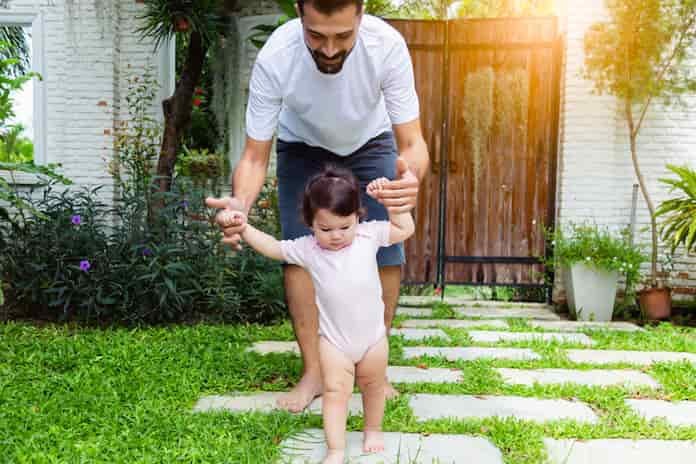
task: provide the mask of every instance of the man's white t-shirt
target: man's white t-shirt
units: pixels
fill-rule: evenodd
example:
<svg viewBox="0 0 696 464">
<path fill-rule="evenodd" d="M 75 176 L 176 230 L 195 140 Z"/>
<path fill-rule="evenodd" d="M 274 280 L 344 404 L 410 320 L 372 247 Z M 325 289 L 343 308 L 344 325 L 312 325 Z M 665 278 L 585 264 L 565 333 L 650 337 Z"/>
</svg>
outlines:
<svg viewBox="0 0 696 464">
<path fill-rule="evenodd" d="M 324 74 L 319 71 L 306 45 L 300 20 L 294 19 L 281 26 L 272 34 L 258 54 L 251 76 L 246 121 L 247 134 L 255 140 L 266 141 L 272 139 L 277 126 L 279 139 L 290 142 L 303 142 L 311 146 L 321 147 L 341 156 L 349 155 L 375 136 L 391 129 L 392 124 L 401 124 L 415 120 L 419 115 L 419 105 L 415 87 L 413 67 L 405 40 L 397 30 L 379 18 L 364 14 L 362 19 L 354 48 L 348 56 L 341 71 L 336 74 Z"/>
</svg>

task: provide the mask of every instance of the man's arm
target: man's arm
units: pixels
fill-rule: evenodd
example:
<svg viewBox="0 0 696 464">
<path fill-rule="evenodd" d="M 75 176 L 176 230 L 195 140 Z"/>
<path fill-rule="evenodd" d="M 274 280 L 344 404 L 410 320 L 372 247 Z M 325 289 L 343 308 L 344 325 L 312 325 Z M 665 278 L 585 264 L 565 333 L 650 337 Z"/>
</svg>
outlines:
<svg viewBox="0 0 696 464">
<path fill-rule="evenodd" d="M 405 159 L 411 172 L 415 175 L 419 182 L 423 180 L 429 166 L 429 157 L 427 145 L 423 137 L 419 118 L 403 124 L 392 125 L 399 153 L 401 157 Z"/>
<path fill-rule="evenodd" d="M 269 163 L 272 140 L 264 141 L 259 141 L 247 136 L 246 141 L 245 149 L 234 173 L 232 182 L 233 190 L 233 197 L 240 202 L 244 213 L 247 214 L 259 195 L 266 177 Z"/>
<path fill-rule="evenodd" d="M 425 177 L 429 164 L 429 158 L 426 144 L 423 138 L 419 120 L 417 119 L 407 123 L 392 125 L 400 155 L 397 159 L 396 174 L 396 180 L 390 182 L 383 187 L 378 194 L 378 201 L 384 205 L 390 213 L 403 213 L 412 210 L 416 205 L 420 181 Z"/>
</svg>

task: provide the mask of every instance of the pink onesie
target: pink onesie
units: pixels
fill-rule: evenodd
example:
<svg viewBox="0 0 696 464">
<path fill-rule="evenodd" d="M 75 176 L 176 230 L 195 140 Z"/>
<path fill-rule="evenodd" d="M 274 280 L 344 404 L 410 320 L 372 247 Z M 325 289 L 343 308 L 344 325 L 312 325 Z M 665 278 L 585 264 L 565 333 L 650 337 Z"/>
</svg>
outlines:
<svg viewBox="0 0 696 464">
<path fill-rule="evenodd" d="M 390 223 L 386 221 L 370 221 L 358 224 L 354 241 L 347 247 L 334 251 L 321 248 L 313 235 L 280 242 L 284 260 L 288 263 L 301 266 L 310 273 L 314 285 L 319 313 L 319 334 L 344 353 L 355 363 L 361 360 L 367 351 L 385 335 L 384 312 L 381 283 L 376 258 L 379 247 L 390 245 L 389 241 Z"/>
</svg>

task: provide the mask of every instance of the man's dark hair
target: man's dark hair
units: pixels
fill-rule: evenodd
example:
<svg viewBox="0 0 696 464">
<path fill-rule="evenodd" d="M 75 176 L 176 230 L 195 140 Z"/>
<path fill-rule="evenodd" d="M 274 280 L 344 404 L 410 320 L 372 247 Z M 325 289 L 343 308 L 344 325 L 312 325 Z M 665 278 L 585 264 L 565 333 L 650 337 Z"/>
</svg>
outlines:
<svg viewBox="0 0 696 464">
<path fill-rule="evenodd" d="M 320 209 L 326 209 L 335 215 L 344 217 L 356 213 L 359 219 L 364 216 L 365 211 L 361 206 L 360 184 L 351 171 L 343 168 L 327 165 L 322 171 L 309 179 L 305 187 L 301 207 L 302 219 L 308 227 L 312 226 L 316 212 Z"/>
<path fill-rule="evenodd" d="M 316 10 L 325 15 L 330 15 L 350 5 L 355 5 L 358 13 L 362 12 L 364 0 L 296 0 L 301 16 L 304 15 L 304 4 L 311 4 Z"/>
</svg>

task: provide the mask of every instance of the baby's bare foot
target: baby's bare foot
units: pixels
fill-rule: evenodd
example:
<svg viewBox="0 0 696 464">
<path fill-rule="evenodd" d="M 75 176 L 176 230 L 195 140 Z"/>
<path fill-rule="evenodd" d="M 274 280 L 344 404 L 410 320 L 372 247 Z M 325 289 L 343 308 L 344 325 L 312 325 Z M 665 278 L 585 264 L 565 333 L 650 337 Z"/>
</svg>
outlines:
<svg viewBox="0 0 696 464">
<path fill-rule="evenodd" d="M 376 430 L 364 430 L 364 436 L 363 451 L 367 453 L 379 453 L 384 451 L 384 435 L 382 431 Z"/>
<path fill-rule="evenodd" d="M 326 456 L 322 462 L 322 464 L 343 464 L 345 456 L 345 450 L 333 450 L 329 449 Z"/>
</svg>

